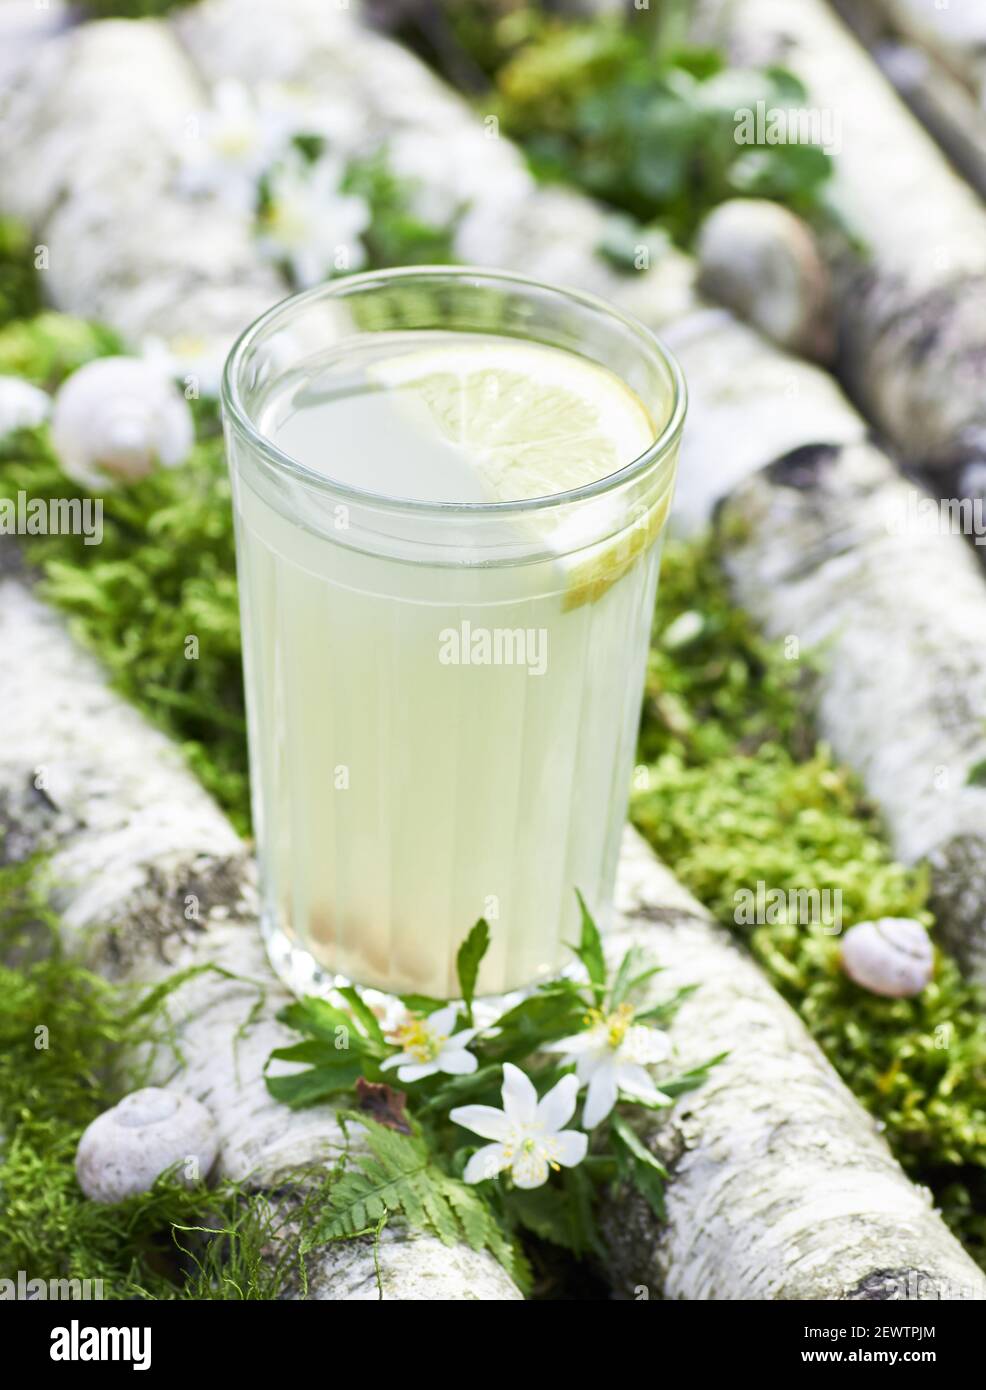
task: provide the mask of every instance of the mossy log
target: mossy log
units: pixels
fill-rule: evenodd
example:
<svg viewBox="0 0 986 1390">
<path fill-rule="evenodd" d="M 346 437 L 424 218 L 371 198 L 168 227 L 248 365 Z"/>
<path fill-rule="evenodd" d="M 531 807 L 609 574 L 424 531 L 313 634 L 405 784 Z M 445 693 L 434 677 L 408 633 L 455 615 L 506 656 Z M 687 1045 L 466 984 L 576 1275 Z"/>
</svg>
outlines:
<svg viewBox="0 0 986 1390">
<path fill-rule="evenodd" d="M 57 618 L 16 577 L 0 580 L 0 713 L 6 733 L 0 753 L 0 809 L 5 857 L 20 858 L 39 848 L 51 854 L 48 870 L 65 931 L 93 968 L 112 979 L 153 987 L 178 971 L 206 967 L 175 990 L 166 1006 L 182 1065 L 176 1069 L 172 1049 L 163 1051 L 149 1080 L 195 1097 L 209 1108 L 220 1132 L 216 1175 L 288 1197 L 302 1172 L 333 1168 L 346 1142 L 327 1105 L 295 1113 L 268 1096 L 262 1072 L 271 1050 L 298 1040 L 275 1016 L 289 998 L 267 964 L 258 925 L 253 861 L 241 840 L 183 763 L 179 750 L 109 689 L 97 665 L 76 647 Z M 519 1292 L 495 1259 L 464 1246 L 448 1247 L 429 1235 L 388 1226 L 375 1250 L 372 1238 L 330 1245 L 310 1256 L 308 1299 L 517 1299 Z"/>
<path fill-rule="evenodd" d="M 0 208 L 34 226 L 40 239 L 39 261 L 48 298 L 64 312 L 104 319 L 137 346 L 148 338 L 211 344 L 219 361 L 238 331 L 286 292 L 280 276 L 256 256 L 249 216 L 213 198 L 176 196 L 180 150 L 196 136 L 195 118 L 206 98 L 189 62 L 167 28 L 153 21 L 100 21 L 39 36 L 10 54 L 0 97 L 0 138 L 8 154 L 0 167 Z"/>
<path fill-rule="evenodd" d="M 687 1070 L 722 1050 L 729 1053 L 700 1088 L 678 1099 L 670 1110 L 653 1114 L 644 1128 L 649 1144 L 673 1174 L 667 1193 L 667 1222 L 656 1226 L 647 1203 L 635 1194 L 618 1193 L 604 1216 L 614 1286 L 618 1294 L 692 1300 L 910 1300 L 986 1298 L 986 1279 L 932 1211 L 929 1194 L 911 1184 L 891 1155 L 873 1120 L 864 1114 L 789 1007 L 781 1001 L 752 962 L 656 859 L 636 832 L 627 831 L 618 890 L 621 924 L 606 943 L 611 960 L 636 943 L 663 964 L 654 995 L 698 981 L 701 987 L 683 1004 L 671 1027 L 678 1065 Z"/>
<path fill-rule="evenodd" d="M 971 552 L 958 538 L 922 528 L 908 517 L 902 486 L 879 451 L 867 445 L 845 447 L 817 444 L 787 453 L 736 489 L 717 515 L 723 556 L 738 601 L 754 612 L 772 636 L 789 637 L 820 651 L 824 667 L 819 693 L 820 725 L 884 810 L 898 855 L 909 863 L 927 859 L 932 870 L 932 898 L 941 936 L 972 976 L 986 981 L 986 650 L 986 588 Z"/>
<path fill-rule="evenodd" d="M 824 239 L 839 299 L 841 369 L 864 410 L 906 458 L 931 469 L 960 470 L 986 460 L 986 402 L 982 390 L 982 363 L 986 347 L 986 212 L 972 190 L 949 165 L 943 153 L 902 102 L 849 31 L 822 0 L 697 0 L 692 38 L 725 48 L 734 62 L 744 65 L 785 64 L 807 88 L 806 106 L 823 114 L 837 133 L 832 145 L 834 175 L 826 195 L 841 225 Z"/>
</svg>

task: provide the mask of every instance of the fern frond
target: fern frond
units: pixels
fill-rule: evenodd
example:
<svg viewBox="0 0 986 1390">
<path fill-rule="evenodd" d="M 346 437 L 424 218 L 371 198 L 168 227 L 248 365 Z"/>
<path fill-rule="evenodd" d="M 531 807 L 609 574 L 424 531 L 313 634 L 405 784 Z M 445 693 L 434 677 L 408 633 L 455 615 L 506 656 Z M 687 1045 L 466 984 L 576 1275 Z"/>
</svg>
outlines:
<svg viewBox="0 0 986 1390">
<path fill-rule="evenodd" d="M 352 1166 L 333 1183 L 317 1221 L 304 1243 L 305 1250 L 331 1241 L 354 1238 L 392 1216 L 404 1219 L 408 1225 L 434 1234 L 445 1244 L 465 1243 L 475 1250 L 487 1249 L 523 1288 L 528 1278 L 526 1263 L 502 1229 L 488 1202 L 472 1187 L 444 1172 L 431 1158 L 424 1140 L 386 1128 L 362 1113 L 351 1117 L 363 1127 L 369 1152 L 350 1156 Z"/>
</svg>

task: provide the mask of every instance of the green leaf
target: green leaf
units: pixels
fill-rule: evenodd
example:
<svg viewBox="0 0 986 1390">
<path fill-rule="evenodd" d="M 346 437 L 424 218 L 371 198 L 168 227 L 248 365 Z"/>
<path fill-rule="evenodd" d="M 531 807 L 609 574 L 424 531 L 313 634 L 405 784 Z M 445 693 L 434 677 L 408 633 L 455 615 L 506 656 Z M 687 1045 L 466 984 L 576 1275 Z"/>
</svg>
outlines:
<svg viewBox="0 0 986 1390">
<path fill-rule="evenodd" d="M 490 930 L 485 918 L 480 918 L 473 927 L 459 949 L 456 960 L 458 980 L 468 1022 L 472 1023 L 472 1005 L 480 965 L 489 948 L 490 942 Z"/>
<path fill-rule="evenodd" d="M 363 1071 L 363 1061 L 357 1056 L 342 1054 L 339 1061 L 334 1064 L 324 1063 L 296 1073 L 280 1076 L 265 1075 L 265 1081 L 268 1091 L 275 1099 L 295 1108 L 301 1108 L 326 1099 L 331 1096 L 352 1090 Z M 271 1058 L 290 1053 L 292 1049 L 278 1049 Z"/>
<path fill-rule="evenodd" d="M 363 1041 L 363 1035 L 354 1026 L 354 1020 L 352 1015 L 332 1005 L 326 1000 L 313 996 L 307 996 L 301 1000 L 290 1004 L 280 1011 L 277 1018 L 288 1026 L 311 1037 L 322 1039 L 333 1044 L 337 1043 L 342 1029 L 344 1037 L 354 1038 L 358 1047 Z"/>
<path fill-rule="evenodd" d="M 498 1062 L 482 1066 L 472 1073 L 459 1076 L 445 1076 L 434 1092 L 428 1095 L 427 1101 L 417 1103 L 416 1112 L 421 1115 L 446 1112 L 453 1107 L 467 1103 L 498 1103 L 502 1080 L 502 1067 Z"/>
<path fill-rule="evenodd" d="M 355 990 L 347 987 L 338 991 L 351 1006 L 353 1012 L 348 1012 L 319 997 L 308 996 L 283 1008 L 277 1016 L 280 1020 L 299 1032 L 332 1045 L 340 1050 L 361 1052 L 376 1059 L 384 1057 L 391 1049 L 384 1038 L 377 1019 Z"/>
<path fill-rule="evenodd" d="M 522 1001 L 497 1020 L 498 1036 L 482 1040 L 481 1057 L 500 1061 L 522 1061 L 544 1044 L 570 1035 L 581 1030 L 585 1025 L 586 1004 L 578 987 L 572 980 L 553 983 Z"/>
<path fill-rule="evenodd" d="M 366 1004 L 355 988 L 349 986 L 339 988 L 337 992 L 349 1003 L 354 1015 L 361 1024 L 369 1039 L 386 1047 L 386 1041 L 378 1020 L 372 1011 Z"/>
<path fill-rule="evenodd" d="M 674 1015 L 682 1002 L 696 992 L 699 987 L 696 983 L 680 987 L 673 995 L 646 1009 L 635 1014 L 635 1021 L 657 1023 L 669 1021 Z"/>
<path fill-rule="evenodd" d="M 615 1009 L 651 978 L 662 971 L 664 967 L 658 965 L 642 968 L 646 955 L 642 948 L 634 945 L 625 954 L 618 969 L 610 994 L 610 1007 Z"/>
<path fill-rule="evenodd" d="M 665 1216 L 664 1185 L 669 1176 L 666 1168 L 644 1144 L 629 1124 L 619 1114 L 613 1113 L 610 1126 L 614 1149 L 622 1175 L 633 1184 L 648 1202 L 657 1217 L 662 1220 Z"/>
<path fill-rule="evenodd" d="M 410 993 L 398 996 L 406 1008 L 411 1012 L 427 1016 L 446 1005 L 448 1001 L 437 999 L 427 995 Z"/>
<path fill-rule="evenodd" d="M 538 1237 L 580 1256 L 590 1252 L 603 1253 L 603 1246 L 594 1218 L 595 1188 L 587 1173 L 581 1168 L 563 1169 L 558 1180 L 551 1180 L 537 1189 L 509 1188 L 503 1196 L 504 1207 L 510 1218 Z"/>
<path fill-rule="evenodd" d="M 660 1090 L 666 1095 L 673 1098 L 697 1088 L 704 1083 L 713 1067 L 717 1065 L 729 1055 L 728 1051 L 724 1051 L 698 1066 L 661 1083 Z"/>
<path fill-rule="evenodd" d="M 576 890 L 581 916 L 581 933 L 579 945 L 571 948 L 586 968 L 596 1001 L 601 1004 L 605 994 L 606 980 L 606 968 L 601 938 L 598 930 L 581 893 Z"/>
</svg>

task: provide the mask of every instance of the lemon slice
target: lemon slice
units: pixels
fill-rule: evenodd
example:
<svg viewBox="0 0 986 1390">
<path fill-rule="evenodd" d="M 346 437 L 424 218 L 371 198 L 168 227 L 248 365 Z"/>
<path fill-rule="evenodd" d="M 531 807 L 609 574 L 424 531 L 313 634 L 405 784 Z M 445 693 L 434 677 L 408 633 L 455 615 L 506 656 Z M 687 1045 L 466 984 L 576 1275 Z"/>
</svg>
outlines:
<svg viewBox="0 0 986 1390">
<path fill-rule="evenodd" d="M 529 500 L 571 490 L 608 476 L 643 453 L 654 439 L 654 426 L 638 397 L 607 369 L 568 352 L 522 343 L 479 343 L 474 347 L 461 345 L 428 349 L 375 363 L 369 370 L 371 378 L 425 408 L 432 424 L 446 441 L 464 449 L 495 501 Z"/>
<path fill-rule="evenodd" d="M 372 381 L 399 395 L 406 408 L 464 454 L 495 502 L 541 498 L 586 486 L 623 468 L 648 449 L 656 436 L 655 424 L 636 394 L 608 369 L 566 351 L 523 342 L 476 343 L 437 347 L 379 361 L 368 370 Z M 643 516 L 634 517 L 624 530 L 569 562 L 565 608 L 598 599 L 660 532 L 667 510 L 667 498 Z"/>
</svg>

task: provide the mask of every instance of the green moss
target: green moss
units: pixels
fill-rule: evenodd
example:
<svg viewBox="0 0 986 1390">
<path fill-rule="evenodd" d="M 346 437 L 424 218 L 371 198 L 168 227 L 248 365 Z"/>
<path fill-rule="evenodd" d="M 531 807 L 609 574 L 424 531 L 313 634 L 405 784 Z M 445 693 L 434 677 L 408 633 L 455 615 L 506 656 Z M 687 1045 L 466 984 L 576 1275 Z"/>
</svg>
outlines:
<svg viewBox="0 0 986 1390">
<path fill-rule="evenodd" d="M 0 216 L 0 324 L 37 313 L 42 306 L 38 277 L 33 264 L 34 250 L 28 229 L 22 223 Z M 0 367 L 0 372 L 10 371 L 5 367 Z"/>
<path fill-rule="evenodd" d="M 161 17 L 176 9 L 187 8 L 195 0 L 85 0 L 84 9 L 89 16 L 96 19 L 109 18 L 135 19 Z"/>
<path fill-rule="evenodd" d="M 42 592 L 69 616 L 74 633 L 101 658 L 114 684 L 182 745 L 194 769 L 243 831 L 248 827 L 248 793 L 234 546 L 229 486 L 221 442 L 213 424 L 205 423 L 190 461 L 179 470 L 161 470 L 135 486 L 104 493 L 102 544 L 88 547 L 80 535 L 34 536 L 27 547 L 31 560 L 42 569 Z M 85 495 L 65 478 L 52 455 L 46 428 L 16 433 L 0 446 L 0 495 L 13 496 L 22 488 L 33 497 Z"/>
<path fill-rule="evenodd" d="M 20 376 L 45 389 L 52 390 L 70 373 L 93 358 L 122 352 L 122 346 L 118 337 L 107 328 L 52 311 L 44 311 L 30 318 L 12 321 L 0 329 L 0 374 Z"/>
<path fill-rule="evenodd" d="M 747 928 L 736 923 L 737 892 L 768 888 L 840 890 L 843 925 L 882 915 L 916 916 L 929 923 L 926 872 L 895 863 L 876 813 L 862 795 L 855 778 L 812 739 L 810 721 L 812 670 L 803 660 L 787 660 L 780 645 L 766 643 L 731 603 L 710 544 L 670 545 L 665 560 L 641 735 L 641 757 L 632 817 L 681 879 L 724 924 L 743 935 L 775 984 L 796 1009 L 852 1090 L 881 1122 L 896 1154 L 915 1178 L 930 1185 L 945 1215 L 980 1260 L 986 1257 L 986 997 L 962 979 L 953 960 L 939 950 L 934 982 L 917 1000 L 883 1000 L 851 984 L 838 966 L 838 938 L 823 927 L 784 921 Z"/>
<path fill-rule="evenodd" d="M 122 1050 L 163 1035 L 158 998 L 113 986 L 62 953 L 55 919 L 37 886 L 36 864 L 30 862 L 0 870 L 0 960 L 17 962 L 0 968 L 0 1277 L 102 1280 L 104 1298 L 274 1298 L 300 1267 L 297 1244 L 284 1226 L 291 1212 L 281 1200 L 225 1182 L 213 1188 L 185 1188 L 164 1177 L 151 1192 L 109 1207 L 85 1199 L 74 1176 L 74 1153 L 82 1132 L 91 1120 L 120 1097 L 114 1069 Z M 284 1237 L 281 1259 L 272 1265 L 265 1257 L 273 1235 Z M 321 1199 L 317 1185 L 308 1200 Z"/>
</svg>

